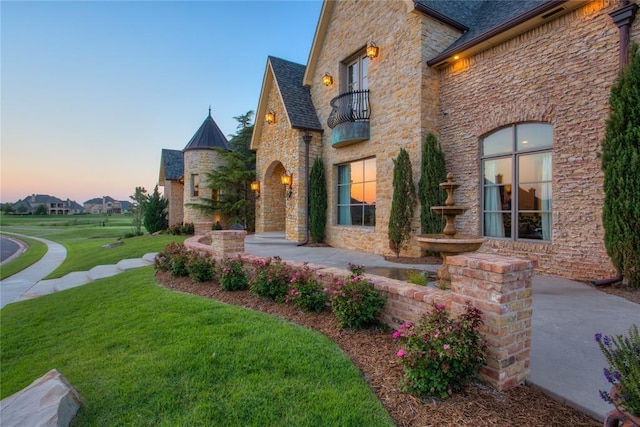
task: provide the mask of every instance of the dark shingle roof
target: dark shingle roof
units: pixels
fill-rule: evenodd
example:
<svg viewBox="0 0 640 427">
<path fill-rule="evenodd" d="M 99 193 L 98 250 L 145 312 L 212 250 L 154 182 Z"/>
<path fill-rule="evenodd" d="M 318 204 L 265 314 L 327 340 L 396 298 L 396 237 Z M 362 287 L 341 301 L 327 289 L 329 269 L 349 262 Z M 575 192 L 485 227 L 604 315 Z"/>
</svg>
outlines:
<svg viewBox="0 0 640 427">
<path fill-rule="evenodd" d="M 204 149 L 221 148 L 229 150 L 228 141 L 211 116 L 209 111 L 209 116 L 204 121 L 200 127 L 193 136 L 184 149 L 184 151 L 195 149 Z"/>
<path fill-rule="evenodd" d="M 164 179 L 169 180 L 177 180 L 181 178 L 184 174 L 184 167 L 183 152 L 179 150 L 166 149 L 162 149 L 161 157 L 162 165 L 164 173 Z"/>
<path fill-rule="evenodd" d="M 451 45 L 444 50 L 440 55 L 445 54 L 470 41 L 490 32 L 500 26 L 541 6 L 547 4 L 552 5 L 558 2 L 547 0 L 462 0 L 457 1 L 443 0 L 415 0 L 416 4 L 422 6 L 421 10 L 427 13 L 431 11 L 445 16 L 466 26 L 468 30 Z"/>
<path fill-rule="evenodd" d="M 306 66 L 271 56 L 268 59 L 271 65 L 275 79 L 284 103 L 284 106 L 293 128 L 305 129 L 323 131 L 317 116 L 315 109 L 311 100 L 310 90 L 302 84 Z"/>
</svg>

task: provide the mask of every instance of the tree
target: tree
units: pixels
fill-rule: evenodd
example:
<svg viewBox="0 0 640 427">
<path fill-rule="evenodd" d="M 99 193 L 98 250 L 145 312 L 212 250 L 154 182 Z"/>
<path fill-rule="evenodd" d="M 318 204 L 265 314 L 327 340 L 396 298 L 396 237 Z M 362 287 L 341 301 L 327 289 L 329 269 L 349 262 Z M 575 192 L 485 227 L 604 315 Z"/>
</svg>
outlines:
<svg viewBox="0 0 640 427">
<path fill-rule="evenodd" d="M 638 52 L 638 44 L 632 46 L 629 65 L 621 72 L 612 88 L 609 99 L 610 111 L 606 124 L 606 131 L 602 146 L 602 167 L 604 174 L 604 192 L 603 223 L 605 234 L 604 242 L 607 252 L 619 274 L 624 277 L 625 283 L 635 288 L 640 288 L 640 213 L 640 52 Z"/>
<path fill-rule="evenodd" d="M 391 210 L 389 221 L 389 234 L 390 248 L 396 253 L 396 257 L 400 255 L 400 250 L 404 247 L 411 234 L 411 221 L 413 217 L 413 212 L 416 202 L 415 187 L 413 181 L 413 176 L 411 164 L 408 153 L 402 147 L 396 160 L 394 158 L 393 185 L 393 194 Z"/>
<path fill-rule="evenodd" d="M 158 189 L 158 185 L 156 185 L 152 194 L 148 196 L 144 204 L 143 217 L 144 226 L 149 233 L 154 233 L 168 228 L 167 212 L 166 211 L 168 204 L 168 200 L 164 199 L 159 193 Z"/>
<path fill-rule="evenodd" d="M 2 211 L 7 215 L 13 213 L 13 208 L 11 203 L 7 203 L 3 205 Z"/>
<path fill-rule="evenodd" d="M 434 134 L 429 132 L 422 147 L 422 164 L 421 177 L 419 183 L 418 195 L 421 206 L 421 214 L 420 218 L 421 226 L 421 232 L 427 234 L 442 233 L 444 224 L 444 217 L 431 211 L 431 206 L 440 206 L 444 205 L 446 198 L 445 192 L 440 188 L 439 184 L 446 181 L 446 168 L 444 154 Z"/>
<path fill-rule="evenodd" d="M 26 205 L 23 203 L 22 203 L 18 206 L 17 211 L 17 212 L 21 214 L 25 214 L 28 213 L 28 209 Z"/>
<path fill-rule="evenodd" d="M 48 214 L 48 210 L 45 204 L 39 204 L 36 208 L 34 212 L 34 215 L 46 215 Z"/>
<path fill-rule="evenodd" d="M 250 148 L 250 144 L 254 125 L 252 124 L 253 110 L 234 118 L 238 123 L 236 135 L 230 135 L 229 143 L 231 150 L 217 149 L 225 164 L 207 173 L 207 188 L 214 190 L 220 195 L 218 200 L 202 198 L 203 203 L 192 205 L 207 212 L 218 211 L 228 216 L 231 222 L 243 224 L 246 229 L 250 231 L 255 230 L 255 200 L 249 185 L 256 179 L 255 168 L 256 155 Z"/>
<path fill-rule="evenodd" d="M 316 158 L 313 165 L 310 173 L 309 186 L 309 229 L 311 236 L 315 242 L 320 243 L 324 241 L 325 228 L 326 224 L 327 196 L 326 182 L 323 162 L 321 158 Z"/>
<path fill-rule="evenodd" d="M 133 202 L 131 210 L 133 216 L 132 225 L 136 236 L 142 235 L 142 227 L 143 223 L 144 211 L 145 204 L 147 200 L 147 190 L 143 187 L 136 187 L 134 195 L 130 196 Z"/>
</svg>

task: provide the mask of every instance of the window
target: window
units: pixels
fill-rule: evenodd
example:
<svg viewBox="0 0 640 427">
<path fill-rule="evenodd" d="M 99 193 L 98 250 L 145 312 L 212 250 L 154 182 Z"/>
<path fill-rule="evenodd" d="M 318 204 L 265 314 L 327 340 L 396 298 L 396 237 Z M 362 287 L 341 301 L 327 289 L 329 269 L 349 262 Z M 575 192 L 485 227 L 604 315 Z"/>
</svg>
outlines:
<svg viewBox="0 0 640 427">
<path fill-rule="evenodd" d="M 338 225 L 366 226 L 375 226 L 376 181 L 376 158 L 369 158 L 338 166 Z"/>
<path fill-rule="evenodd" d="M 199 175 L 197 174 L 192 174 L 191 177 L 191 197 L 195 197 L 199 196 Z"/>
<path fill-rule="evenodd" d="M 354 94 L 350 98 L 350 107 L 353 120 L 361 120 L 369 117 L 368 106 L 368 98 L 365 91 L 369 90 L 368 75 L 368 63 L 369 59 L 366 55 L 366 51 L 362 51 L 350 60 L 344 63 L 346 66 L 346 91 Z"/>
<path fill-rule="evenodd" d="M 553 129 L 550 125 L 539 123 L 523 123 L 500 129 L 485 137 L 482 141 L 483 209 L 483 235 L 489 237 L 507 238 L 515 239 L 551 240 L 552 220 L 552 161 Z"/>
</svg>

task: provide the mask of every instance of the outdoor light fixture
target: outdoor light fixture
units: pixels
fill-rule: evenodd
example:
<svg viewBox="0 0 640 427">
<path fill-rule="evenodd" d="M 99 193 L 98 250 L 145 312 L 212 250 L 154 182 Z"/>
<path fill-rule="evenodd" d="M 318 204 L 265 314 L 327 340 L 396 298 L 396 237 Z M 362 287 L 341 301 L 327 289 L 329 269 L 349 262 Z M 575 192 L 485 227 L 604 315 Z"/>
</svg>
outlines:
<svg viewBox="0 0 640 427">
<path fill-rule="evenodd" d="M 272 124 L 275 123 L 276 119 L 276 116 L 274 112 L 270 111 L 265 115 L 265 120 L 268 124 Z"/>
<path fill-rule="evenodd" d="M 281 177 L 281 184 L 284 185 L 285 189 L 285 194 L 286 198 L 291 198 L 292 194 L 293 194 L 292 185 L 292 175 L 293 174 L 289 175 L 285 172 Z"/>
<path fill-rule="evenodd" d="M 372 41 L 373 42 L 370 42 L 366 49 L 366 56 L 371 59 L 378 57 L 379 53 L 379 49 L 377 45 Z"/>
<path fill-rule="evenodd" d="M 250 188 L 252 192 L 253 190 L 256 199 L 260 197 L 260 182 L 258 181 L 253 181 L 252 183 L 251 181 Z"/>
<path fill-rule="evenodd" d="M 322 82 L 325 86 L 329 86 L 333 84 L 333 77 L 327 71 L 322 78 Z"/>
</svg>

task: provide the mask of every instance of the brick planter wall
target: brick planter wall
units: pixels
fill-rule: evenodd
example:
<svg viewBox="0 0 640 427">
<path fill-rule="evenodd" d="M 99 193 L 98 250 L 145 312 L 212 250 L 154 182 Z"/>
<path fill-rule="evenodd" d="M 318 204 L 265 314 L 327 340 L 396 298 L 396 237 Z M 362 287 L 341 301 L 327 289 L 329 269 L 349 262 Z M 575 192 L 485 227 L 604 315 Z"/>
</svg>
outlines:
<svg viewBox="0 0 640 427">
<path fill-rule="evenodd" d="M 419 322 L 422 316 L 430 311 L 434 304 L 443 304 L 449 312 L 456 316 L 463 312 L 465 303 L 469 301 L 483 312 L 484 325 L 480 330 L 487 343 L 487 364 L 480 369 L 482 378 L 498 390 L 504 390 L 523 383 L 530 373 L 530 355 L 532 304 L 531 280 L 533 276 L 535 263 L 525 259 L 488 254 L 475 253 L 448 257 L 449 269 L 452 279 L 450 290 L 415 285 L 402 281 L 369 274 L 364 274 L 373 284 L 375 289 L 387 295 L 387 301 L 379 319 L 392 328 L 397 328 L 404 322 Z M 244 253 L 244 231 L 212 231 L 212 245 L 206 245 L 199 242 L 202 236 L 195 236 L 185 241 L 185 246 L 201 253 L 208 253 L 218 259 L 238 255 L 249 265 L 253 266 L 264 258 Z M 307 267 L 312 273 L 313 277 L 326 287 L 333 288 L 338 280 L 342 280 L 352 272 L 345 269 L 285 260 L 293 269 Z"/>
</svg>

